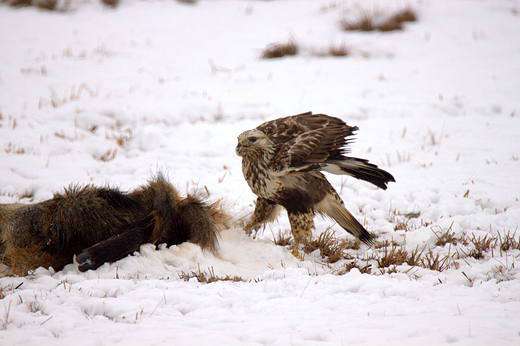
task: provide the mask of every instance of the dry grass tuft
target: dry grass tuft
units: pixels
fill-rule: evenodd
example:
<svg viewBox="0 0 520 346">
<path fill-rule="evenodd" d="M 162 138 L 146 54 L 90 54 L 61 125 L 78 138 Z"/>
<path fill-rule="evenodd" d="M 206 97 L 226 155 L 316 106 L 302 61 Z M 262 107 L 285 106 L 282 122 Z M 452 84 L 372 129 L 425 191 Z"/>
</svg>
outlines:
<svg viewBox="0 0 520 346">
<path fill-rule="evenodd" d="M 303 246 L 304 253 L 309 254 L 317 250 L 319 250 L 321 257 L 325 259 L 327 263 L 334 263 L 342 259 L 350 257 L 346 254 L 346 250 L 358 250 L 361 242 L 357 239 L 354 241 L 347 239 L 342 239 L 335 237 L 334 233 L 329 229 L 321 234 L 318 238 L 306 240 Z"/>
<path fill-rule="evenodd" d="M 52 87 L 49 87 L 51 93 L 48 99 L 44 97 L 40 97 L 38 108 L 39 110 L 45 106 L 52 106 L 53 108 L 57 108 L 71 102 L 79 100 L 79 99 L 84 91 L 89 94 L 91 98 L 98 97 L 99 95 L 99 90 L 94 90 L 87 85 L 86 83 L 82 83 L 76 92 L 75 84 L 71 86 L 70 90 L 65 90 L 62 98 Z M 70 52 L 66 54 L 71 54 Z"/>
<path fill-rule="evenodd" d="M 57 7 L 58 1 L 56 0 L 1 0 L 0 2 L 7 2 L 11 6 L 16 7 L 20 7 L 35 6 L 38 8 L 51 11 L 66 11 L 69 4 L 67 1 L 64 6 Z M 119 4 L 119 0 L 99 0 L 105 5 L 114 8 Z M 190 2 L 189 0 L 181 1 L 183 0 L 176 0 L 182 2 Z"/>
<path fill-rule="evenodd" d="M 320 250 L 320 256 L 323 258 L 327 258 L 327 263 L 335 263 L 343 257 L 343 251 L 344 249 L 341 243 L 334 235 L 334 233 L 327 230 L 321 234 L 317 239 L 312 239 L 308 240 L 304 243 L 303 250 L 306 254 L 310 254 L 316 250 Z"/>
<path fill-rule="evenodd" d="M 374 23 L 374 15 L 367 10 L 360 10 L 359 16 L 356 20 L 352 20 L 342 19 L 341 23 L 343 30 L 348 31 L 363 31 L 367 32 L 376 30 L 376 27 Z"/>
<path fill-rule="evenodd" d="M 392 240 L 393 241 L 386 240 L 382 240 L 384 241 L 379 241 L 374 244 L 374 248 L 377 249 L 383 249 L 391 246 L 395 246 L 399 245 Z"/>
<path fill-rule="evenodd" d="M 451 232 L 452 227 L 453 223 L 452 223 L 449 228 L 445 230 L 441 230 L 437 232 L 433 230 L 433 226 L 431 229 L 437 238 L 437 240 L 435 243 L 436 246 L 444 246 L 447 244 L 451 244 L 456 245 L 460 243 L 461 244 L 466 245 L 469 243 L 464 235 L 458 236 L 456 236 L 454 232 Z"/>
<path fill-rule="evenodd" d="M 117 151 L 117 149 L 108 149 L 106 152 L 99 156 L 93 155 L 93 158 L 100 161 L 107 162 L 112 160 L 115 158 Z"/>
<path fill-rule="evenodd" d="M 22 155 L 26 154 L 31 155 L 39 155 L 38 151 L 31 147 L 21 147 L 16 145 L 11 142 L 9 142 L 4 150 L 6 154 L 13 154 Z"/>
<path fill-rule="evenodd" d="M 351 240 L 350 238 L 346 238 L 341 240 L 341 246 L 342 246 L 344 250 L 358 250 L 360 249 L 361 241 L 358 239 Z"/>
<path fill-rule="evenodd" d="M 410 231 L 410 227 L 408 224 L 408 220 L 406 219 L 402 220 L 397 221 L 394 227 L 394 231 L 402 230 L 406 232 Z"/>
<path fill-rule="evenodd" d="M 274 43 L 270 44 L 263 50 L 262 54 L 262 58 L 266 59 L 279 58 L 289 55 L 289 56 L 293 56 L 297 54 L 299 50 L 299 48 L 295 40 L 290 37 L 287 42 L 283 43 Z"/>
<path fill-rule="evenodd" d="M 506 234 L 502 236 L 499 232 L 498 235 L 498 242 L 500 251 L 502 251 L 506 252 L 512 250 L 520 250 L 520 237 L 519 239 L 515 238 L 516 234 L 516 230 L 512 235 L 509 230 Z"/>
<path fill-rule="evenodd" d="M 288 235 L 287 235 L 280 231 L 277 235 L 274 236 L 274 244 L 280 246 L 288 246 L 292 245 L 292 238 Z"/>
<path fill-rule="evenodd" d="M 451 262 L 451 258 L 449 254 L 442 257 L 439 253 L 435 253 L 430 249 L 421 259 L 421 267 L 432 270 L 441 272 L 449 268 Z"/>
<path fill-rule="evenodd" d="M 392 16 L 394 20 L 402 23 L 407 22 L 415 22 L 419 19 L 415 10 L 408 6 L 401 10 L 397 12 Z"/>
<path fill-rule="evenodd" d="M 381 256 L 377 256 L 374 258 L 377 263 L 379 268 L 386 268 L 392 266 L 402 265 L 406 261 L 408 257 L 408 253 L 404 247 L 394 244 L 390 247 L 385 247 Z"/>
<path fill-rule="evenodd" d="M 416 267 L 421 265 L 421 258 L 424 251 L 424 248 L 419 252 L 418 246 L 417 248 L 409 253 L 405 261 L 408 265 L 412 267 Z"/>
<path fill-rule="evenodd" d="M 346 41 L 342 41 L 341 45 L 337 46 L 331 43 L 330 47 L 328 52 L 330 56 L 339 57 L 343 57 L 349 55 L 350 51 L 345 42 Z"/>
<path fill-rule="evenodd" d="M 414 250 L 410 252 L 404 246 L 386 240 L 375 245 L 375 248 L 381 250 L 374 253 L 368 260 L 374 260 L 381 272 L 381 274 L 398 272 L 397 266 L 403 265 L 405 263 L 412 267 L 430 267 L 434 264 L 428 259 L 423 258 L 424 247 L 420 252 L 418 247 Z"/>
<path fill-rule="evenodd" d="M 376 31 L 386 32 L 390 31 L 403 30 L 403 23 L 417 21 L 417 14 L 411 7 L 407 7 L 404 9 L 396 12 L 390 15 L 385 15 L 382 11 L 376 10 L 371 11 L 366 9 L 358 8 L 358 16 L 354 19 L 347 19 L 345 18 L 341 20 L 341 25 L 344 31 L 361 31 L 365 32 Z"/>
<path fill-rule="evenodd" d="M 403 214 L 396 210 L 390 210 L 388 214 L 389 216 L 389 222 L 394 223 L 394 231 L 403 230 L 401 231 L 409 232 L 415 230 L 417 227 L 409 224 L 410 219 L 417 218 L 420 216 L 420 212 L 415 212 Z M 423 226 L 422 221 L 420 226 Z"/>
<path fill-rule="evenodd" d="M 309 54 L 310 56 L 321 57 L 326 57 L 330 56 L 335 57 L 344 57 L 350 55 L 350 49 L 345 43 L 344 39 L 340 45 L 336 45 L 332 43 L 327 47 L 318 49 L 314 48 L 310 49 Z"/>
<path fill-rule="evenodd" d="M 477 237 L 473 235 L 469 240 L 474 245 L 474 249 L 470 250 L 467 255 L 474 258 L 478 260 L 485 258 L 485 252 L 490 251 L 493 243 L 496 243 L 497 239 L 493 237 L 486 235 L 483 237 Z"/>
<path fill-rule="evenodd" d="M 131 129 L 128 129 L 122 130 L 115 126 L 114 131 L 109 132 L 107 131 L 104 137 L 108 140 L 114 140 L 119 147 L 124 147 L 126 143 L 130 142 L 133 138 L 133 134 Z M 87 129 L 89 132 L 93 132 L 96 130 L 97 126 L 93 126 Z"/>
<path fill-rule="evenodd" d="M 208 271 L 201 271 L 199 266 L 198 271 L 192 271 L 191 273 L 187 273 L 183 271 L 179 274 L 179 278 L 187 282 L 188 281 L 193 278 L 196 278 L 198 282 L 203 283 L 210 283 L 220 281 L 245 282 L 246 280 L 238 276 L 232 276 L 228 275 L 224 276 L 219 276 L 215 275 L 213 267 L 208 268 Z"/>
<path fill-rule="evenodd" d="M 358 261 L 350 261 L 352 262 L 348 262 L 344 263 L 342 267 L 338 269 L 334 272 L 336 275 L 343 275 L 349 272 L 353 269 L 357 269 L 363 274 L 370 274 L 372 273 L 370 264 L 360 265 Z"/>
<path fill-rule="evenodd" d="M 119 3 L 119 0 L 101 0 L 102 3 L 107 6 L 113 8 L 117 7 Z"/>
<path fill-rule="evenodd" d="M 9 0 L 8 2 L 10 6 L 17 7 L 22 7 L 31 6 L 32 4 L 32 0 Z"/>
<path fill-rule="evenodd" d="M 52 11 L 56 9 L 57 1 L 58 0 L 36 0 L 35 3 L 36 7 L 47 10 Z"/>
<path fill-rule="evenodd" d="M 395 31 L 404 29 L 403 28 L 403 23 L 398 20 L 394 17 L 390 17 L 377 25 L 377 30 L 384 32 Z"/>
</svg>

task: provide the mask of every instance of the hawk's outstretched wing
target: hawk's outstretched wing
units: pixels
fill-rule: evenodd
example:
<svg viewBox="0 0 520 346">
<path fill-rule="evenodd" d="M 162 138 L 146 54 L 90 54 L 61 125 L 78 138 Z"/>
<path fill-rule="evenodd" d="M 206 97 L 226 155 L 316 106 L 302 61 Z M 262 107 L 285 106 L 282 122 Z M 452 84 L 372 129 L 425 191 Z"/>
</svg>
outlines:
<svg viewBox="0 0 520 346">
<path fill-rule="evenodd" d="M 349 141 L 349 137 L 353 135 L 358 128 L 349 126 L 341 119 L 320 114 L 313 114 L 309 112 L 293 116 L 286 117 L 262 124 L 256 129 L 265 133 L 271 140 L 275 148 L 276 154 L 268 167 L 272 170 L 278 172 L 295 169 L 300 170 L 305 169 L 318 168 L 317 164 L 322 163 L 330 159 L 341 159 L 347 150 L 345 146 Z"/>
<path fill-rule="evenodd" d="M 335 174 L 346 174 L 372 183 L 381 188 L 386 189 L 386 184 L 390 181 L 395 181 L 392 175 L 363 159 L 344 156 L 349 150 L 345 147 L 352 141 L 354 133 L 359 129 L 355 126 L 349 126 L 341 119 L 321 114 L 313 114 L 310 112 L 281 118 L 260 125 L 256 129 L 266 134 L 273 144 L 275 155 L 267 167 L 273 174 L 284 174 L 296 171 L 323 170 Z"/>
</svg>

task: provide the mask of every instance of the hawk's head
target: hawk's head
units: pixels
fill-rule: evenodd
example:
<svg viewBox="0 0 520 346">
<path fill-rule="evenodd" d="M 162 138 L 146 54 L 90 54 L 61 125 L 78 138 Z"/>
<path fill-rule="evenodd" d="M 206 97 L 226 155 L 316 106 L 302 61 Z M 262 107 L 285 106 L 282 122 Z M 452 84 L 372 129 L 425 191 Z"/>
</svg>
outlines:
<svg viewBox="0 0 520 346">
<path fill-rule="evenodd" d="M 270 139 L 266 135 L 266 134 L 258 130 L 250 130 L 242 133 L 238 136 L 238 143 L 235 151 L 238 156 L 247 156 L 253 154 L 260 154 L 260 152 L 267 151 L 270 146 Z"/>
</svg>

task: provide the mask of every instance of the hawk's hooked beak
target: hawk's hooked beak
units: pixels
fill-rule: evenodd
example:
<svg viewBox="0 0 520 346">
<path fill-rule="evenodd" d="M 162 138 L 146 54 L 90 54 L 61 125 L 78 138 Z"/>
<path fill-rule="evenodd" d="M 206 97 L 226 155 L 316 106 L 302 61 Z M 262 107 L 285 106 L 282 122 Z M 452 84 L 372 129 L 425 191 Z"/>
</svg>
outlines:
<svg viewBox="0 0 520 346">
<path fill-rule="evenodd" d="M 239 140 L 236 149 L 236 153 L 238 156 L 242 156 L 242 150 L 245 148 L 249 147 L 249 145 L 244 145 L 243 140 Z"/>
</svg>

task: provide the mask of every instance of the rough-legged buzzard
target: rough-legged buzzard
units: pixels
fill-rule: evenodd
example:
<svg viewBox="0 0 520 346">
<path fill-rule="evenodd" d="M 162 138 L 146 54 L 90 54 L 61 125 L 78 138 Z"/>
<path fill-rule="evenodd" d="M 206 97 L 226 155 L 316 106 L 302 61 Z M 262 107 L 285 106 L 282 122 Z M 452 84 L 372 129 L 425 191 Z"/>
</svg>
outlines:
<svg viewBox="0 0 520 346">
<path fill-rule="evenodd" d="M 265 122 L 256 128 L 239 134 L 236 154 L 242 157 L 242 168 L 244 176 L 251 189 L 257 196 L 255 209 L 250 221 L 243 227 L 246 232 L 256 231 L 264 224 L 276 218 L 278 206 L 282 206 L 286 209 L 296 245 L 311 237 L 314 226 L 313 219 L 316 213 L 329 216 L 348 232 L 367 244 L 372 243 L 372 237 L 344 206 L 344 203 L 321 171 L 352 176 L 369 182 L 383 189 L 387 189 L 387 182 L 395 181 L 392 175 L 363 159 L 345 156 L 348 151 L 345 147 L 352 139 L 352 135 L 358 128 L 354 126 L 349 126 L 339 118 L 309 112 Z"/>
</svg>

